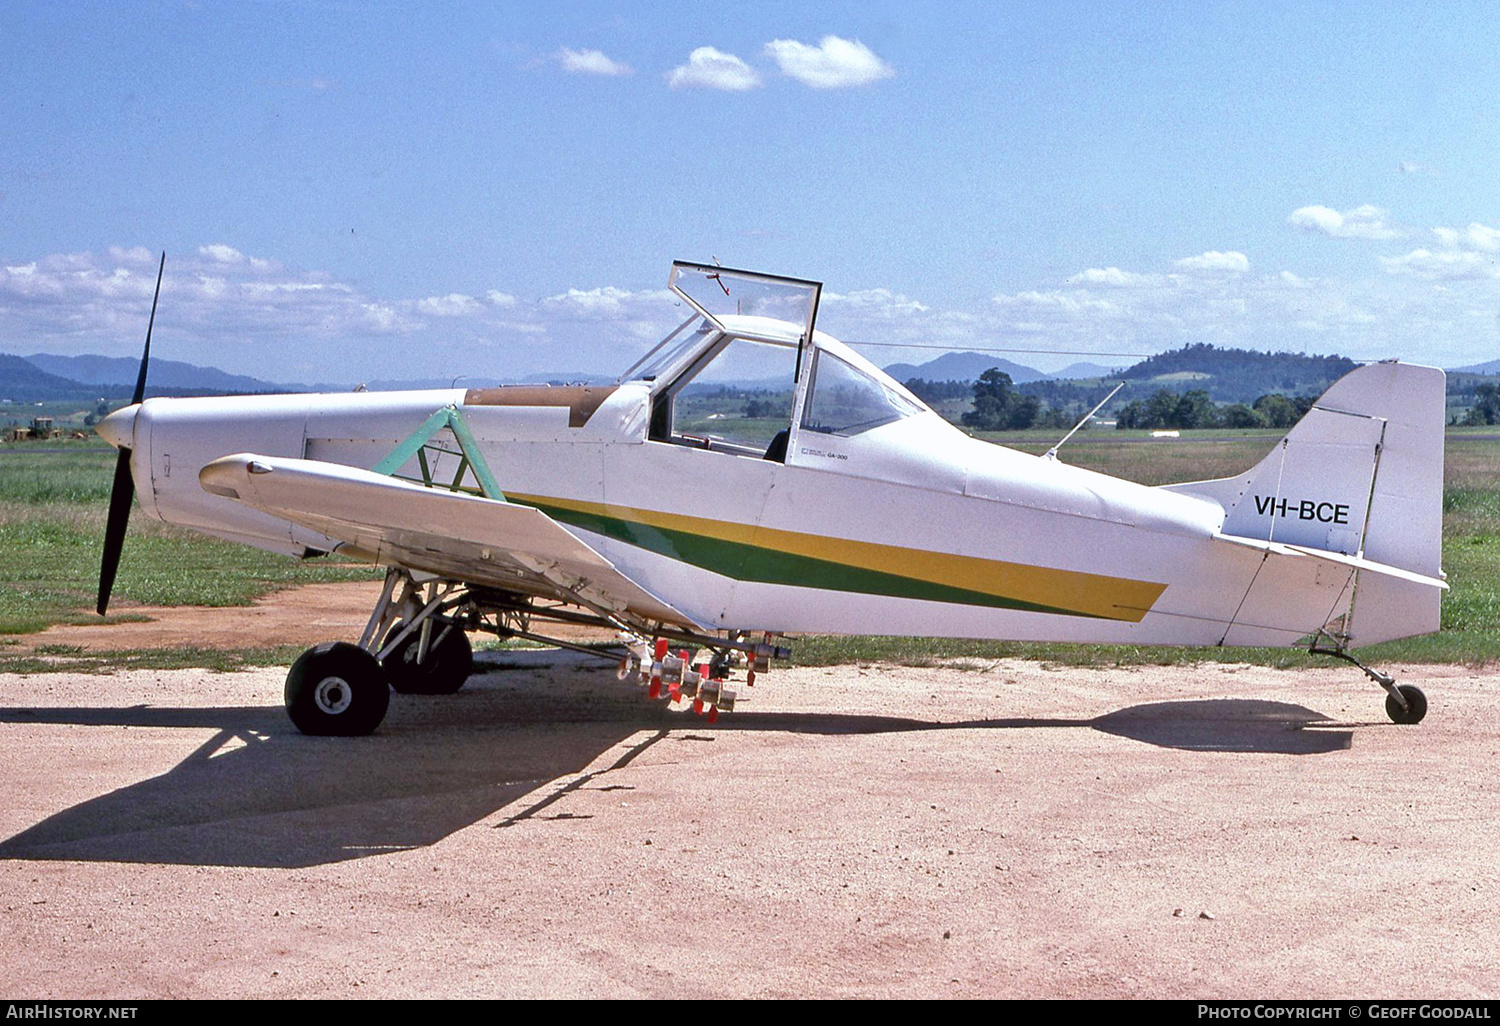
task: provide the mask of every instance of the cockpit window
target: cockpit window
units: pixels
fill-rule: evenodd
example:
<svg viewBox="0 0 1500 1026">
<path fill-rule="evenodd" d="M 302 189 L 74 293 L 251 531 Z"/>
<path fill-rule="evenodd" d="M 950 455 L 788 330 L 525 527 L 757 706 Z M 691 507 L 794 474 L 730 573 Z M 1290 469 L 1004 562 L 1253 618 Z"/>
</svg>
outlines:
<svg viewBox="0 0 1500 1026">
<path fill-rule="evenodd" d="M 820 350 L 817 355 L 808 397 L 804 407 L 801 429 L 815 432 L 848 436 L 860 433 L 924 411 L 920 406 L 828 352 Z"/>
<path fill-rule="evenodd" d="M 756 458 L 782 459 L 792 414 L 797 348 L 794 344 L 775 344 L 739 338 L 722 338 L 655 397 L 649 438 Z M 774 445 L 779 434 L 782 438 L 779 448 Z"/>
<path fill-rule="evenodd" d="M 617 384 L 633 380 L 655 381 L 661 376 L 677 370 L 691 352 L 703 345 L 704 337 L 715 331 L 707 320 L 695 316 L 689 318 L 617 379 Z"/>
</svg>

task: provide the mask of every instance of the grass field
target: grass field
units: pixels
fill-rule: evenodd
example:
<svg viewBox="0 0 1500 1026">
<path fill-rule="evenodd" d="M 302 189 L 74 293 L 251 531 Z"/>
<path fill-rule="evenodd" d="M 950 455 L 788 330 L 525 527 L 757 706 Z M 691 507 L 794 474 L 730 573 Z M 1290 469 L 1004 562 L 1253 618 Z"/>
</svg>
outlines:
<svg viewBox="0 0 1500 1026">
<path fill-rule="evenodd" d="M 105 520 L 116 452 L 99 440 L 18 443 L 0 446 L 0 635 L 31 633 L 56 622 L 98 622 L 94 606 Z M 133 513 L 113 595 L 117 599 L 160 605 L 244 606 L 275 589 L 307 583 L 364 579 L 378 575 L 371 567 L 333 561 L 300 561 L 208 538 L 146 518 L 138 509 Z"/>
<path fill-rule="evenodd" d="M 115 452 L 98 440 L 0 445 L 0 636 L 35 632 L 54 622 L 98 622 L 92 609 Z M 1451 662 L 1479 664 L 1500 659 L 1500 445 L 1494 429 L 1452 429 L 1448 434 L 1444 502 L 1445 566 L 1452 589 L 1444 598 L 1442 632 L 1363 650 L 1371 662 Z M 306 583 L 369 579 L 379 575 L 372 567 L 326 560 L 303 562 L 213 540 L 148 519 L 137 512 L 132 519 L 114 595 L 146 604 L 244 605 L 274 590 Z M 1326 661 L 1295 650 L 1190 649 L 1031 644 L 895 638 L 803 638 L 794 644 L 795 662 L 809 665 L 880 660 L 919 663 L 948 659 L 984 661 L 1011 656 L 1077 664 L 1165 663 L 1212 659 L 1292 666 Z M 1063 450 L 1064 461 L 1150 485 L 1227 476 L 1252 466 L 1281 436 L 1276 431 L 1186 431 L 1180 439 L 1146 441 L 1139 433 L 1093 430 L 1078 434 Z M 6 656 L 0 639 L 0 670 L 134 666 L 231 666 L 285 662 L 295 654 L 271 644 L 223 654 L 187 650 L 116 654 L 103 661 L 68 652 L 38 653 L 48 658 Z M 1037 454 L 1056 442 L 1056 432 L 1025 432 L 990 437 Z"/>
</svg>

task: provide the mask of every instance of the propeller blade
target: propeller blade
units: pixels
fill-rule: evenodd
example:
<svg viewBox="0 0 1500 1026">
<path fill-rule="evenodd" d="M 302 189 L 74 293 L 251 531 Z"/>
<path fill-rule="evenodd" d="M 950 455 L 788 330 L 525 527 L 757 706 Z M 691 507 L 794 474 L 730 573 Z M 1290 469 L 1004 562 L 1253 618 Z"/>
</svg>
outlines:
<svg viewBox="0 0 1500 1026">
<path fill-rule="evenodd" d="M 143 352 L 137 382 L 133 395 L 132 404 L 138 404 L 143 401 L 149 360 L 151 338 L 164 269 L 165 255 L 164 250 L 160 260 L 158 274 Z"/>
<path fill-rule="evenodd" d="M 101 565 L 97 605 L 99 615 L 105 615 L 116 574 L 123 545 L 131 505 L 134 499 L 134 489 L 130 466 L 132 451 L 127 448 L 121 448 L 118 454 L 110 501 Z"/>
<path fill-rule="evenodd" d="M 121 446 L 118 453 L 107 520 L 96 609 L 100 615 L 105 615 L 118 567 L 131 506 L 134 498 L 134 485 L 130 467 L 132 449 Z M 151 339 L 164 269 L 165 255 L 163 251 L 161 259 L 138 377 L 131 404 L 137 405 L 143 402 L 148 369 Z"/>
</svg>

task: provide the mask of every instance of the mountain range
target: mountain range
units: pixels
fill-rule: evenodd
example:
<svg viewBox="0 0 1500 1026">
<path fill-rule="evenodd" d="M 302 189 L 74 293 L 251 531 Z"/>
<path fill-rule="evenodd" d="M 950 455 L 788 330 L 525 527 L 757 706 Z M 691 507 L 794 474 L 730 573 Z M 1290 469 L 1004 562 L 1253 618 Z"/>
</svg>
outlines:
<svg viewBox="0 0 1500 1026">
<path fill-rule="evenodd" d="M 1500 374 L 1500 358 L 1484 363 L 1455 368 L 1451 368 L 1451 372 L 1481 374 L 1487 375 Z"/>
<path fill-rule="evenodd" d="M 974 381 L 988 369 L 997 368 L 1011 377 L 1013 383 L 1018 384 L 1041 380 L 1095 378 L 1111 375 L 1112 369 L 1089 363 L 1076 363 L 1057 372 L 1049 373 L 1002 358 L 975 352 L 951 352 L 923 364 L 896 363 L 882 369 L 897 381 L 903 382 L 917 378 L 929 381 Z"/>
<path fill-rule="evenodd" d="M 139 370 L 139 361 L 132 357 L 107 357 L 98 355 L 64 356 L 42 353 L 25 357 L 0 353 L 0 399 L 28 402 L 56 399 L 115 399 L 131 396 Z M 306 392 L 339 392 L 352 390 L 357 383 L 312 383 L 274 382 L 180 361 L 153 358 L 149 368 L 148 395 L 268 394 Z M 457 382 L 469 387 L 499 383 L 488 379 L 450 378 L 375 380 L 360 383 L 369 391 L 378 391 L 453 387 Z M 555 383 L 602 380 L 597 376 L 541 374 L 524 377 L 521 383 Z"/>
<path fill-rule="evenodd" d="M 1251 367 L 1273 371 L 1262 390 L 1318 391 L 1352 363 L 1341 358 L 1219 350 L 1209 346 L 1191 346 L 1146 360 L 1128 369 L 1113 369 L 1090 363 L 1077 363 L 1051 374 L 992 355 L 974 352 L 951 352 L 921 364 L 895 363 L 883 369 L 897 381 L 972 382 L 991 367 L 1006 372 L 1016 385 L 1038 383 L 1038 387 L 1058 388 L 1069 380 L 1124 377 L 1180 389 L 1187 387 L 1212 387 L 1206 382 L 1194 384 L 1188 379 L 1207 378 L 1234 379 L 1237 386 L 1250 387 Z M 55 399 L 119 399 L 131 395 L 138 371 L 138 360 L 129 357 L 34 355 L 26 357 L 0 353 L 0 398 L 21 402 Z M 349 391 L 355 383 L 300 383 L 274 382 L 180 361 L 153 359 L 147 388 L 150 394 L 165 395 Z M 455 379 L 376 380 L 363 383 L 369 391 L 454 387 Z M 598 382 L 608 380 L 592 374 L 530 374 L 522 383 Z M 1500 359 L 1453 370 L 1480 375 L 1500 373 Z M 488 380 L 464 377 L 456 380 L 471 388 L 496 383 Z"/>
</svg>

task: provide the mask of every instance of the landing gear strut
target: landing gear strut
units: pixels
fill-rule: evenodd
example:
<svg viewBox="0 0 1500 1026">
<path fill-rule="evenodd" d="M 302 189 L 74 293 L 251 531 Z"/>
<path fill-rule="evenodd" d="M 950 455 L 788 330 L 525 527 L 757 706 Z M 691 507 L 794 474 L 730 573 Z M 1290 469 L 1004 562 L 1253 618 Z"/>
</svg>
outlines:
<svg viewBox="0 0 1500 1026">
<path fill-rule="evenodd" d="M 456 624 L 439 622 L 429 619 L 422 627 L 407 634 L 392 646 L 381 661 L 393 691 L 404 694 L 451 695 L 461 689 L 472 671 L 473 662 L 471 645 L 465 632 Z M 387 637 L 398 638 L 404 630 L 404 624 L 397 622 Z"/>
<path fill-rule="evenodd" d="M 388 710 L 390 689 L 406 694 L 452 694 L 460 689 L 472 670 L 472 650 L 466 634 L 463 600 L 453 595 L 459 586 L 438 581 L 419 583 L 404 569 L 392 568 L 359 644 L 327 643 L 310 648 L 294 663 L 286 678 L 285 703 L 290 718 L 303 734 L 354 736 L 370 733 L 378 727 Z"/>
<path fill-rule="evenodd" d="M 1416 724 L 1425 717 L 1427 710 L 1427 700 L 1422 690 L 1414 685 L 1396 683 L 1395 678 L 1365 665 L 1350 655 L 1341 647 L 1331 649 L 1317 648 L 1316 641 L 1310 649 L 1311 653 L 1331 656 L 1342 659 L 1356 666 L 1388 693 L 1385 708 L 1388 716 L 1394 723 L 1407 725 Z"/>
<path fill-rule="evenodd" d="M 378 727 L 388 709 L 390 689 L 403 694 L 450 694 L 459 691 L 472 670 L 473 656 L 467 632 L 481 631 L 505 638 L 535 640 L 617 664 L 622 680 L 633 677 L 648 687 L 651 697 L 690 701 L 694 710 L 713 720 L 735 708 L 736 692 L 724 686 L 732 670 L 743 664 L 747 686 L 777 658 L 789 658 L 790 650 L 773 644 L 769 633 L 758 643 L 741 631 L 715 635 L 686 630 L 598 605 L 565 588 L 547 597 L 419 575 L 402 567 L 392 567 L 358 645 L 330 642 L 308 650 L 294 664 L 287 676 L 286 705 L 292 720 L 302 733 L 346 736 L 368 734 Z M 550 637 L 532 630 L 534 623 L 602 628 L 616 632 L 616 643 L 599 645 Z M 669 644 L 690 645 L 669 655 Z"/>
</svg>

